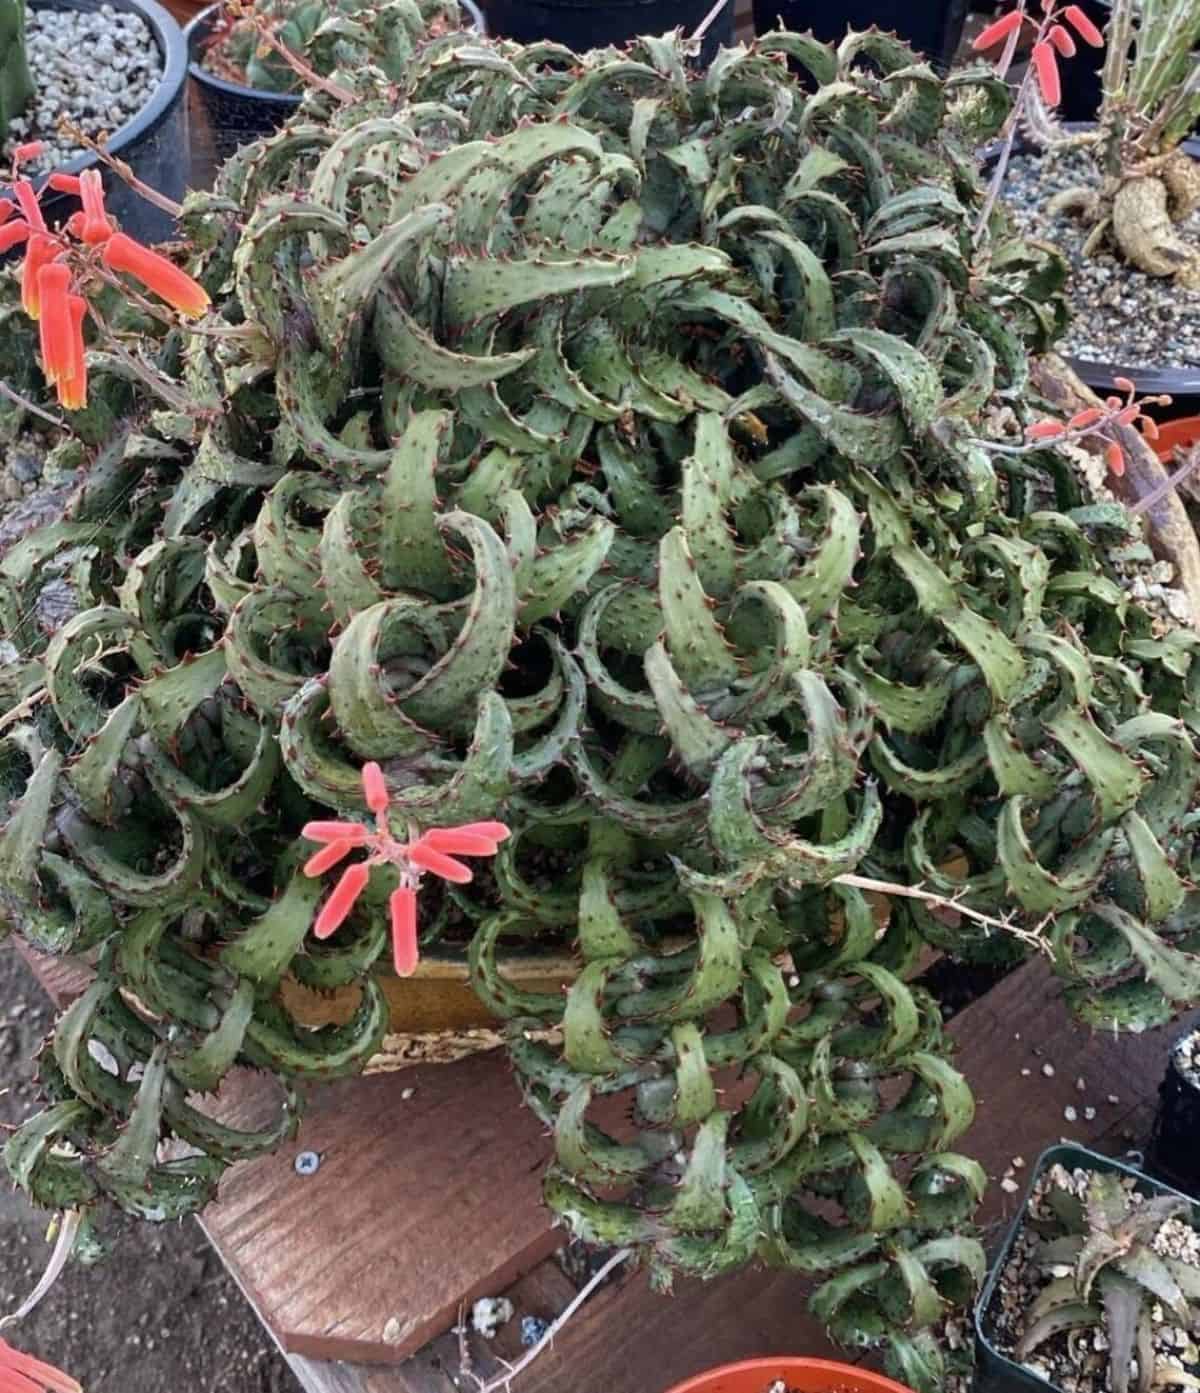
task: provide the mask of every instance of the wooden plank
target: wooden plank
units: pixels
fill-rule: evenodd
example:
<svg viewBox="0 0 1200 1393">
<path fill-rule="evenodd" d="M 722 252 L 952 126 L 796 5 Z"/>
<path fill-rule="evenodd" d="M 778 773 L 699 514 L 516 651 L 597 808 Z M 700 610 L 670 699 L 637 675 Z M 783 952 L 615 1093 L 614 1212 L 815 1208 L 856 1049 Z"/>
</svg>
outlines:
<svg viewBox="0 0 1200 1393">
<path fill-rule="evenodd" d="M 94 975 L 87 966 L 72 958 L 56 958 L 33 949 L 15 936 L 10 940 L 18 955 L 23 959 L 55 1006 L 60 1009 L 67 1005 L 84 991 Z"/>
<path fill-rule="evenodd" d="M 551 1252 L 562 1241 L 540 1204 L 540 1172 L 550 1149 L 539 1124 L 523 1106 L 504 1057 L 494 1052 L 443 1066 L 420 1066 L 403 1072 L 322 1086 L 311 1095 L 300 1140 L 227 1174 L 218 1203 L 205 1211 L 204 1228 L 285 1351 L 321 1358 L 397 1363 L 452 1324 L 461 1303 L 501 1291 Z M 234 1125 L 248 1125 L 262 1102 L 258 1092 L 240 1091 L 220 1116 Z M 322 1158 L 315 1175 L 298 1175 L 293 1162 L 302 1149 Z"/>
<path fill-rule="evenodd" d="M 971 1082 L 979 1104 L 976 1124 L 959 1145 L 982 1162 L 996 1183 L 1017 1156 L 1026 1162 L 1020 1183 L 1041 1150 L 1065 1137 L 1118 1152 L 1129 1144 L 1123 1132 L 1145 1133 L 1153 1113 L 1152 1103 L 1177 1027 L 1133 1037 L 1091 1032 L 1071 1018 L 1062 999 L 1061 983 L 1040 958 L 1023 966 L 954 1018 L 947 1029 L 960 1045 L 956 1062 Z M 522 1376 L 519 1393 L 558 1393 L 577 1384 L 580 1370 L 587 1370 L 587 1386 L 609 1393 L 646 1393 L 648 1369 L 655 1389 L 731 1359 L 783 1352 L 830 1356 L 829 1342 L 804 1309 L 809 1287 L 790 1274 L 749 1272 L 705 1284 L 684 1283 L 670 1301 L 653 1295 L 638 1275 L 598 1298 L 556 1339 L 555 1346 Z M 993 1183 L 979 1216 L 992 1238 L 1001 1236 L 1020 1199 Z M 426 1386 L 399 1384 L 369 1393 L 427 1393 Z M 1078 1111 L 1075 1123 L 1063 1116 L 1069 1106 Z M 1041 1070 L 1046 1062 L 1055 1070 L 1049 1078 Z M 428 1393 L 444 1392 L 431 1384 Z"/>
<path fill-rule="evenodd" d="M 454 1323 L 461 1303 L 502 1292 L 564 1241 L 541 1203 L 540 1175 L 551 1150 L 540 1124 L 523 1104 L 504 1055 L 495 1051 L 448 1065 L 426 1065 L 318 1087 L 309 1096 L 301 1136 L 271 1156 L 231 1168 L 222 1182 L 219 1200 L 204 1212 L 203 1228 L 283 1351 L 324 1360 L 399 1363 Z M 262 1126 L 277 1089 L 262 1076 L 240 1071 L 222 1087 L 214 1112 L 235 1128 Z M 88 968 L 21 948 L 51 997 L 60 1005 L 82 991 L 90 976 Z M 316 1174 L 301 1176 L 293 1164 L 300 1151 L 314 1151 L 322 1160 Z"/>
<path fill-rule="evenodd" d="M 977 1121 L 961 1142 L 962 1148 L 982 1162 L 995 1182 L 1018 1156 L 1030 1167 L 1040 1152 L 1065 1137 L 1088 1144 L 1105 1142 L 1114 1150 L 1124 1149 L 1120 1131 L 1145 1126 L 1145 1104 L 1151 1104 L 1164 1072 L 1169 1048 L 1181 1025 L 1134 1035 L 1089 1030 L 1070 1014 L 1062 997 L 1062 986 L 1044 959 L 1025 964 L 951 1021 L 947 1032 L 960 1043 L 956 1063 L 971 1083 L 977 1102 Z M 980 1221 L 985 1224 L 1010 1218 L 1021 1200 L 993 1184 L 981 1208 Z M 1075 1120 L 1068 1120 L 1067 1109 L 1075 1109 Z"/>
<path fill-rule="evenodd" d="M 419 1354 L 396 1369 L 314 1361 L 292 1356 L 288 1360 L 307 1393 L 462 1393 L 471 1386 L 461 1366 L 461 1350 L 458 1336 L 450 1331 L 421 1350 Z M 484 1381 L 501 1373 L 505 1362 L 510 1364 L 521 1356 L 520 1325 L 522 1316 L 534 1316 L 549 1323 L 568 1303 L 577 1290 L 553 1258 L 542 1263 L 505 1293 L 515 1306 L 515 1319 L 488 1342 L 472 1335 L 469 1341 L 469 1367 L 472 1374 Z"/>
<path fill-rule="evenodd" d="M 207 1222 L 216 1245 L 287 1349 L 317 1333 L 315 1348 L 378 1348 L 389 1313 L 397 1316 L 414 1274 L 442 1283 L 437 1315 L 423 1329 L 445 1329 L 454 1321 L 461 1301 L 498 1292 L 512 1232 L 544 1231 L 536 1177 L 548 1148 L 516 1101 L 514 1086 L 499 1061 L 488 1055 L 464 1064 L 484 1071 L 479 1077 L 455 1076 L 460 1064 L 338 1084 L 319 1091 L 302 1145 L 325 1155 L 318 1175 L 301 1180 L 290 1165 L 297 1148 L 235 1171 Z M 1018 1156 L 1030 1167 L 1040 1151 L 1065 1136 L 1118 1152 L 1145 1133 L 1173 1030 L 1132 1037 L 1090 1032 L 1070 1017 L 1046 962 L 1029 962 L 956 1016 L 947 1029 L 959 1044 L 958 1065 L 971 1081 L 979 1104 L 976 1124 L 961 1145 L 998 1181 Z M 807 1286 L 789 1273 L 751 1271 L 710 1283 L 682 1282 L 670 1301 L 650 1293 L 639 1273 L 601 1292 L 522 1379 L 522 1393 L 558 1393 L 586 1368 L 590 1385 L 610 1393 L 645 1393 L 646 1370 L 663 1386 L 720 1361 L 764 1353 L 832 1353 L 824 1336 L 804 1314 Z M 310 1393 L 455 1393 L 458 1358 L 457 1338 L 445 1335 L 398 1368 L 384 1369 L 294 1361 Z M 551 1317 L 570 1296 L 558 1266 L 544 1262 L 510 1293 L 519 1313 Z M 979 1217 L 989 1233 L 998 1237 L 1020 1198 L 993 1184 Z M 471 1341 L 477 1371 L 487 1377 L 496 1367 L 495 1354 L 515 1357 L 512 1328 L 493 1352 Z M 465 1254 L 451 1281 L 441 1251 L 457 1247 Z M 464 1148 L 458 1127 L 482 1127 L 488 1134 Z M 411 1338 L 388 1352 L 411 1348 L 418 1328 L 404 1325 Z M 542 1309 L 528 1310 L 528 1293 L 541 1292 Z M 419 1092 L 398 1102 L 398 1091 L 415 1083 Z M 514 1153 L 525 1157 L 526 1170 L 509 1167 Z M 507 1231 L 499 1211 L 514 1221 Z M 493 1105 L 481 1120 L 480 1103 Z"/>
</svg>

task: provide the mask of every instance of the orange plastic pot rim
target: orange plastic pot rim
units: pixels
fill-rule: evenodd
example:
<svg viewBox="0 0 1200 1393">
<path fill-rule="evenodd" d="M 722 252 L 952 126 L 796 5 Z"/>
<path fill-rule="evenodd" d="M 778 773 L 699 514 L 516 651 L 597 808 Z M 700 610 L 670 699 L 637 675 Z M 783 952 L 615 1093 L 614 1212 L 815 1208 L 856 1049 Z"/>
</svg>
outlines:
<svg viewBox="0 0 1200 1393">
<path fill-rule="evenodd" d="M 747 1360 L 723 1366 L 695 1376 L 671 1388 L 667 1393 L 767 1393 L 773 1382 L 781 1379 L 789 1393 L 851 1393 L 911 1393 L 905 1386 L 871 1370 L 859 1366 L 819 1359 L 781 1356 Z"/>
<path fill-rule="evenodd" d="M 1163 463 L 1171 463 L 1175 448 L 1181 445 L 1186 446 L 1200 442 L 1200 416 L 1188 416 L 1159 423 L 1159 437 L 1155 444 L 1156 452 Z"/>
</svg>

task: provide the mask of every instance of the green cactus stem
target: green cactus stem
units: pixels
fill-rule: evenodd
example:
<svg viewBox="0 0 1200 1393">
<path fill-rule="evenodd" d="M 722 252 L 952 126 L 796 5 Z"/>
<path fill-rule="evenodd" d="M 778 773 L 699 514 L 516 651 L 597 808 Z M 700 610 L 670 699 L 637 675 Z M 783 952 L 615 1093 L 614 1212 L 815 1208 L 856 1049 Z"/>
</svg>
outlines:
<svg viewBox="0 0 1200 1393">
<path fill-rule="evenodd" d="M 26 23 L 25 0 L 0 0 L 0 144 L 6 139 L 11 120 L 21 114 L 33 95 L 34 87 L 26 56 Z"/>
</svg>

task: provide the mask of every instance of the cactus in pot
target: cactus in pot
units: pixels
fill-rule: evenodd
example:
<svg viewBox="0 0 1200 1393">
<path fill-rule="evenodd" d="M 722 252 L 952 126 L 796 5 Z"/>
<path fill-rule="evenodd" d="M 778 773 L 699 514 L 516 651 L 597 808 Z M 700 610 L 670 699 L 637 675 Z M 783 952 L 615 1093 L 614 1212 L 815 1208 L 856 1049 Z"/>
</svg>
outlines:
<svg viewBox="0 0 1200 1393">
<path fill-rule="evenodd" d="M 1030 73 L 1020 86 L 1019 113 L 1029 133 L 1050 160 L 1073 150 L 1087 151 L 1093 168 L 1087 182 L 1058 192 L 1046 202 L 1046 213 L 1075 215 L 1088 229 L 1081 253 L 1088 258 L 1108 249 L 1129 265 L 1153 277 L 1173 277 L 1186 291 L 1200 289 L 1200 252 L 1188 224 L 1200 203 L 1200 164 L 1184 143 L 1200 123 L 1200 12 L 1191 0 L 1112 0 L 1111 14 L 1103 34 L 1079 5 L 1044 5 L 1042 18 L 1035 21 L 1024 0 L 1016 8 L 988 27 L 975 46 L 990 47 L 1006 40 L 998 70 L 1007 72 L 1022 24 L 1029 21 L 1036 33 Z M 1077 41 L 1105 50 L 1100 105 L 1095 125 L 1081 131 L 1067 131 L 1054 117 L 1062 92 L 1058 61 L 1076 56 Z M 995 163 L 993 194 L 999 190 L 1018 125 L 1016 112 Z"/>
<path fill-rule="evenodd" d="M 25 44 L 25 0 L 0 0 L 0 143 L 6 138 L 9 120 L 21 113 L 33 94 L 33 82 L 28 69 Z"/>
<path fill-rule="evenodd" d="M 1192 737 L 1195 642 L 1162 639 L 1104 572 L 1105 549 L 1134 526 L 1119 509 L 1086 507 L 1053 441 L 1012 469 L 988 452 L 989 404 L 1032 420 L 1027 355 L 1059 327 L 1061 267 L 1036 248 L 1013 246 L 974 275 L 969 228 L 982 194 L 968 150 L 1004 116 L 1004 91 L 984 74 L 940 80 L 895 39 L 853 34 L 837 49 L 784 32 L 723 53 L 704 77 L 688 76 L 680 39 L 643 39 L 625 54 L 436 37 L 416 50 L 395 90 L 368 68 L 312 93 L 288 128 L 231 160 L 211 195 L 191 195 L 183 219 L 215 310 L 198 334 L 135 316 L 143 348 L 133 367 L 98 331 L 87 363 L 97 404 L 137 383 L 137 407 L 119 407 L 69 520 L 27 539 L 0 562 L 0 614 L 22 661 L 7 680 L 28 714 L 3 732 L 26 782 L 0 841 L 0 885 L 13 922 L 39 947 L 96 955 L 97 982 L 60 1022 L 41 1072 L 51 1105 L 8 1144 L 9 1170 L 45 1206 L 115 1204 L 159 1219 L 203 1204 L 227 1162 L 271 1147 L 294 1126 L 298 1083 L 360 1069 L 387 1026 L 378 980 L 397 865 L 376 864 L 333 937 L 309 938 L 325 887 L 304 869 L 312 820 L 388 818 L 388 839 L 501 820 L 513 833 L 467 882 L 421 886 L 421 938 L 466 952 L 475 989 L 506 1026 L 527 1101 L 555 1135 L 547 1202 L 580 1235 L 637 1247 L 660 1285 L 764 1259 L 820 1279 L 813 1306 L 846 1344 L 881 1346 L 909 1383 L 935 1384 L 942 1359 L 930 1328 L 975 1286 L 985 1259 L 969 1224 L 985 1176 L 957 1147 L 974 1111 L 931 996 L 905 980 L 928 941 L 960 956 L 1016 958 L 1046 942 L 1081 1014 L 1136 1029 L 1197 998 L 1189 829 L 1199 768 Z M 282 1080 L 277 1124 L 249 1134 L 218 1126 L 193 1104 L 238 1063 Z M 514 988 L 496 962 L 512 946 L 577 946 L 580 973 L 565 996 Z M 287 974 L 318 990 L 358 984 L 355 1019 L 312 1033 L 291 1020 L 278 991 Z M 78 612 L 48 635 L 35 617 L 49 579 L 71 587 Z M 153 1159 L 163 1135 L 194 1148 L 186 1162 Z M 362 770 L 375 765 L 384 785 L 367 807 Z"/>
<path fill-rule="evenodd" d="M 234 0 L 218 17 L 204 43 L 203 64 L 217 74 L 259 90 L 277 93 L 299 92 L 305 84 L 304 70 L 326 79 L 338 68 L 351 68 L 366 50 L 389 76 L 396 76 L 426 37 L 459 28 L 478 13 L 461 7 L 453 0 L 382 0 L 382 4 L 361 0 L 295 0 Z"/>
</svg>

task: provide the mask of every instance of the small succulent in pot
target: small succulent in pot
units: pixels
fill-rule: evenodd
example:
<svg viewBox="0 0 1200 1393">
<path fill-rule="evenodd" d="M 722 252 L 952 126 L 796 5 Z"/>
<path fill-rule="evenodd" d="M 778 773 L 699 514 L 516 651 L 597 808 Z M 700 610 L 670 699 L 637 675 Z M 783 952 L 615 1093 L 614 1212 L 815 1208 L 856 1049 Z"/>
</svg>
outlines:
<svg viewBox="0 0 1200 1393">
<path fill-rule="evenodd" d="M 456 0 L 387 0 L 379 5 L 362 0 L 234 0 L 222 11 L 205 41 L 203 66 L 215 75 L 264 92 L 297 94 L 305 84 L 299 64 L 309 66 L 318 77 L 328 78 L 348 61 L 350 50 L 369 49 L 389 76 L 396 76 L 421 40 L 462 26 L 463 20 Z"/>
<path fill-rule="evenodd" d="M 1172 1384 L 1196 1388 L 1200 1355 L 1195 1340 L 1200 1309 L 1200 1235 L 1192 1223 L 1190 1200 L 1178 1193 L 1141 1194 L 1131 1173 L 1073 1168 L 1053 1163 L 1035 1183 L 1025 1222 L 999 1283 L 998 1345 L 1027 1369 L 1063 1387 L 1143 1393 Z"/>
</svg>

